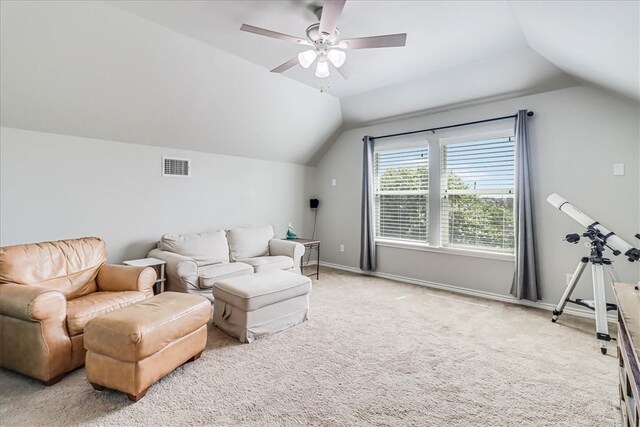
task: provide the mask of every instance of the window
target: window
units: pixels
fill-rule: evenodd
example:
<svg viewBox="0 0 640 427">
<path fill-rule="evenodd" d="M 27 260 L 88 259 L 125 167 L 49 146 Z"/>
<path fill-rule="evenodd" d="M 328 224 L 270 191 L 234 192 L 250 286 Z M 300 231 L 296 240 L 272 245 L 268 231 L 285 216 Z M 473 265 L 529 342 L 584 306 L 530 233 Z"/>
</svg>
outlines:
<svg viewBox="0 0 640 427">
<path fill-rule="evenodd" d="M 377 145 L 374 160 L 376 241 L 421 244 L 434 248 L 446 248 L 508 254 L 513 254 L 514 242 L 515 141 L 511 130 L 477 136 L 452 137 L 447 134 L 428 136 L 418 142 L 384 143 Z"/>
<path fill-rule="evenodd" d="M 429 171 L 428 146 L 406 148 L 380 151 L 375 152 L 375 200 L 376 236 L 382 238 L 424 242 L 428 242 L 429 184 Z"/>
<path fill-rule="evenodd" d="M 485 249 L 491 251 L 513 253 L 514 243 L 514 213 L 513 209 L 514 195 L 514 137 L 441 145 L 441 205 L 440 214 L 441 246 L 448 247 Z"/>
</svg>

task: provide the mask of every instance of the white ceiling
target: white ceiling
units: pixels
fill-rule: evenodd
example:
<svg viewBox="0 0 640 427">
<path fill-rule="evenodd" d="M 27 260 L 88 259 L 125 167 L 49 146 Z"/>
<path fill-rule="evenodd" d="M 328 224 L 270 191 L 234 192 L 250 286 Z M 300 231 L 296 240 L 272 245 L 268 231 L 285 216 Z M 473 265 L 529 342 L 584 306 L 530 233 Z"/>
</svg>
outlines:
<svg viewBox="0 0 640 427">
<path fill-rule="evenodd" d="M 285 72 L 286 76 L 315 88 L 322 86 L 324 90 L 341 98 L 437 73 L 488 58 L 510 55 L 512 51 L 529 47 L 564 72 L 633 99 L 639 99 L 640 27 L 640 14 L 637 1 L 484 1 L 480 2 L 432 1 L 379 1 L 349 0 L 339 21 L 341 37 L 346 38 L 402 32 L 408 33 L 407 47 L 349 51 L 344 71 L 350 77 L 346 81 L 335 72 L 326 80 L 315 78 L 313 67 L 306 70 L 298 66 Z M 282 0 L 278 1 L 214 1 L 210 2 L 166 1 L 160 2 L 118 1 L 113 4 L 140 16 L 248 60 L 268 70 L 287 61 L 306 48 L 281 41 L 238 31 L 242 22 L 303 38 L 307 26 L 318 21 L 312 11 L 322 4 L 321 0 Z"/>
<path fill-rule="evenodd" d="M 369 1 L 347 1 L 338 25 L 342 38 L 347 38 L 407 32 L 407 47 L 348 51 L 345 71 L 349 80 L 345 80 L 335 72 L 324 82 L 314 76 L 314 67 L 307 69 L 297 66 L 283 73 L 288 77 L 316 88 L 323 84 L 326 91 L 339 97 L 347 96 L 410 79 L 527 46 L 526 40 L 507 2 Z M 306 28 L 317 21 L 312 10 L 321 5 L 321 1 L 284 0 L 280 1 L 222 1 L 200 2 L 178 1 L 149 2 L 139 1 L 116 1 L 112 4 L 145 18 L 253 62 L 267 71 L 287 61 L 308 48 L 278 40 L 239 31 L 240 26 L 244 23 L 304 38 Z"/>
<path fill-rule="evenodd" d="M 530 46 L 540 54 L 567 73 L 635 100 L 640 99 L 640 1 L 556 1 L 554 2 L 512 2 L 513 10 Z"/>
<path fill-rule="evenodd" d="M 316 20 L 312 12 L 322 1 L 224 1 L 0 2 L 0 117 L 2 126 L 299 163 L 306 163 L 337 129 L 382 119 L 487 99 L 532 93 L 587 83 L 639 101 L 640 13 L 637 1 L 603 2 L 480 2 L 348 0 L 338 25 L 344 38 L 403 32 L 408 33 L 407 47 L 349 51 L 345 68 L 350 78 L 345 81 L 335 73 L 324 84 L 325 94 L 319 91 L 321 81 L 312 70 L 296 67 L 279 76 L 267 71 L 295 56 L 302 48 L 290 43 L 238 31 L 242 22 L 298 36 Z"/>
<path fill-rule="evenodd" d="M 346 126 L 357 126 L 368 122 L 435 109 L 473 101 L 506 96 L 519 96 L 577 85 L 576 81 L 527 46 L 516 50 L 427 74 L 419 78 L 382 87 L 374 90 L 353 95 L 341 99 L 343 122 Z"/>
</svg>

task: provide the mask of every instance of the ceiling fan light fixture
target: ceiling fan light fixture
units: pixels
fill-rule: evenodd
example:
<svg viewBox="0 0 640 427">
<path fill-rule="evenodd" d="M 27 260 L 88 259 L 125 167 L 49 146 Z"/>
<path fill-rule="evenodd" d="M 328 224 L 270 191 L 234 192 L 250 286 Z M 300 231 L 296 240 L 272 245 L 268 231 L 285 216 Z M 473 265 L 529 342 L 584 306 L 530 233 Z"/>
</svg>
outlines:
<svg viewBox="0 0 640 427">
<path fill-rule="evenodd" d="M 340 68 L 345 62 L 346 58 L 346 54 L 344 51 L 336 49 L 330 49 L 327 54 L 327 58 L 336 68 Z"/>
<path fill-rule="evenodd" d="M 329 68 L 328 64 L 326 60 L 318 60 L 315 75 L 320 78 L 325 78 L 329 76 L 330 74 Z"/>
<path fill-rule="evenodd" d="M 309 50 L 299 53 L 298 56 L 298 61 L 301 66 L 306 69 L 310 67 L 317 57 L 318 55 L 316 51 L 312 49 L 313 50 Z"/>
<path fill-rule="evenodd" d="M 341 68 L 346 60 L 346 50 L 400 47 L 406 46 L 407 33 L 402 33 L 353 38 L 341 40 L 341 36 L 337 24 L 347 0 L 322 0 L 322 6 L 314 10 L 319 22 L 310 25 L 306 30 L 306 39 L 246 24 L 241 24 L 240 31 L 280 40 L 299 45 L 309 46 L 308 50 L 304 51 L 282 64 L 269 71 L 273 73 L 282 73 L 298 65 L 306 69 L 316 63 L 315 75 L 320 78 L 330 77 L 330 62 L 342 77 L 346 78 Z"/>
</svg>

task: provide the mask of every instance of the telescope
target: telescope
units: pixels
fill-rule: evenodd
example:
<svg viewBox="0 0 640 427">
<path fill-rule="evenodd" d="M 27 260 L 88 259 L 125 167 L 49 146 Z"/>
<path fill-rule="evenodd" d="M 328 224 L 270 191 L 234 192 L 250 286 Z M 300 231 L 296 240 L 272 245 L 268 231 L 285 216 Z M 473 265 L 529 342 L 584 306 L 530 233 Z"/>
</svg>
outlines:
<svg viewBox="0 0 640 427">
<path fill-rule="evenodd" d="M 603 243 L 612 250 L 615 256 L 623 254 L 627 257 L 629 262 L 640 261 L 640 249 L 636 248 L 602 225 L 575 207 L 565 199 L 558 194 L 554 193 L 549 196 L 547 200 L 551 205 L 563 212 L 580 224 L 585 227 L 594 229 L 598 234 Z M 640 239 L 640 234 L 636 234 L 636 238 Z"/>
<path fill-rule="evenodd" d="M 563 311 L 567 303 L 571 303 L 583 306 L 595 312 L 596 328 L 596 337 L 600 342 L 602 355 L 607 353 L 607 344 L 611 339 L 608 330 L 607 311 L 617 309 L 617 305 L 606 303 L 604 279 L 605 267 L 614 283 L 619 281 L 610 259 L 603 257 L 603 251 L 608 247 L 615 256 L 624 254 L 630 262 L 640 261 L 640 249 L 633 246 L 601 224 L 572 205 L 566 199 L 555 193 L 549 196 L 547 200 L 551 205 L 568 215 L 587 229 L 581 234 L 568 234 L 564 240 L 576 244 L 582 237 L 586 237 L 590 242 L 590 256 L 581 258 L 575 271 L 570 280 L 560 301 L 553 312 L 552 321 L 555 323 Z M 591 264 L 592 272 L 594 300 L 577 299 L 573 300 L 570 297 L 585 269 L 588 263 Z M 640 239 L 640 233 L 634 236 Z"/>
</svg>

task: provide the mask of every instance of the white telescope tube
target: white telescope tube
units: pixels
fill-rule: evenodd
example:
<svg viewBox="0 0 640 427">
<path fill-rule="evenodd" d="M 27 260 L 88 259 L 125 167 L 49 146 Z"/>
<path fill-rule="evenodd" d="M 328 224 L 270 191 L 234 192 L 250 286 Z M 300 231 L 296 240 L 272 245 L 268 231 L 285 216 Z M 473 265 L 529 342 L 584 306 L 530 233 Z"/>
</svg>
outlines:
<svg viewBox="0 0 640 427">
<path fill-rule="evenodd" d="M 592 227 L 606 237 L 606 245 L 612 249 L 626 255 L 630 261 L 636 261 L 640 260 L 640 251 L 595 220 L 590 217 L 572 205 L 565 199 L 556 193 L 549 195 L 547 200 L 551 205 L 563 212 L 585 227 Z"/>
</svg>

